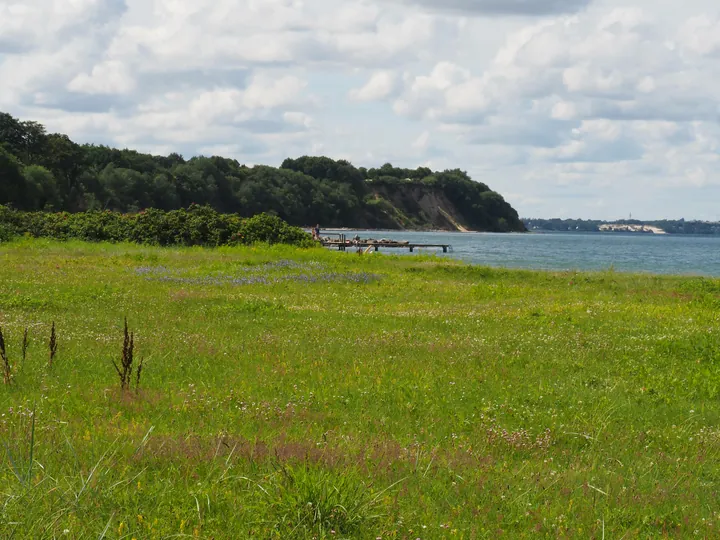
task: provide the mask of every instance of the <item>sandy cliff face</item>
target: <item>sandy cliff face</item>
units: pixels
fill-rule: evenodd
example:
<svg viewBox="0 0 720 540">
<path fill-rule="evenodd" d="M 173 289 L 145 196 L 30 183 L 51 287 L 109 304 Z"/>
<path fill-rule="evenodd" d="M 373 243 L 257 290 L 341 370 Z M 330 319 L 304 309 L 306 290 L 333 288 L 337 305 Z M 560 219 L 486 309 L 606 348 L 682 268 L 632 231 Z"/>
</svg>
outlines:
<svg viewBox="0 0 720 540">
<path fill-rule="evenodd" d="M 411 185 L 402 186 L 373 186 L 371 195 L 376 211 L 375 215 L 377 222 L 374 226 L 392 228 L 459 231 L 480 230 L 523 230 L 519 227 L 510 225 L 506 227 L 501 216 L 493 215 L 491 210 L 475 209 L 476 214 L 486 214 L 481 216 L 488 225 L 484 227 L 473 227 L 472 224 L 478 222 L 478 215 L 468 216 L 457 207 L 441 189 L 427 186 Z"/>
<path fill-rule="evenodd" d="M 421 210 L 419 214 L 425 218 L 432 228 L 444 230 L 458 230 L 464 232 L 468 230 L 464 217 L 451 201 L 441 192 L 426 190 L 416 188 L 412 190 L 413 196 L 417 198 L 417 203 Z"/>
<path fill-rule="evenodd" d="M 380 227 L 407 229 L 461 230 L 466 229 L 464 220 L 460 213 L 444 194 L 438 190 L 417 186 L 390 187 L 384 186 L 378 186 L 373 188 L 371 196 L 376 210 L 376 218 Z"/>
</svg>

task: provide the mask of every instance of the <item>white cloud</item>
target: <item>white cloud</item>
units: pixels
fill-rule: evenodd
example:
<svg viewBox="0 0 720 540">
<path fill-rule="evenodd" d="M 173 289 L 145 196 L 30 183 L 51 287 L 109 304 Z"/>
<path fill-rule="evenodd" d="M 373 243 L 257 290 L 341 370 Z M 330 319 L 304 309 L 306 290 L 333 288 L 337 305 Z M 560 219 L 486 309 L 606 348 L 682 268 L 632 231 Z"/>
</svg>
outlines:
<svg viewBox="0 0 720 540">
<path fill-rule="evenodd" d="M 412 4 L 440 10 L 451 10 L 471 14 L 496 15 L 542 15 L 572 12 L 579 10 L 587 6 L 592 0 L 466 0 L 396 0 Z"/>
<path fill-rule="evenodd" d="M 261 73 L 254 76 L 244 89 L 232 88 L 217 88 L 195 92 L 180 92 L 168 93 L 150 102 L 145 103 L 143 109 L 142 122 L 150 125 L 159 125 L 171 130 L 181 127 L 186 131 L 180 135 L 184 140 L 200 140 L 207 135 L 207 130 L 227 130 L 229 125 L 263 133 L 284 131 L 287 125 L 306 127 L 310 121 L 309 115 L 290 110 L 302 103 L 303 97 L 302 93 L 307 83 L 298 77 L 279 75 L 275 77 L 267 73 Z"/>
<path fill-rule="evenodd" d="M 486 144 L 495 140 L 500 144 L 537 146 L 545 149 L 537 155 L 565 160 L 622 160 L 641 156 L 642 134 L 633 130 L 632 138 L 611 144 L 580 140 L 572 129 L 584 120 L 583 131 L 592 119 L 616 122 L 666 121 L 670 122 L 713 121 L 717 119 L 720 90 L 720 67 L 702 57 L 669 47 L 650 19 L 637 9 L 613 10 L 601 18 L 588 15 L 561 18 L 525 28 L 510 36 L 490 67 L 476 74 L 466 67 L 440 61 L 428 74 L 408 77 L 402 94 L 395 103 L 396 113 L 446 124 L 466 124 L 474 127 L 465 134 L 468 141 Z M 558 141 L 558 129 L 565 131 Z"/>
<path fill-rule="evenodd" d="M 373 74 L 365 85 L 359 89 L 355 89 L 350 92 L 350 98 L 356 101 L 373 101 L 385 99 L 391 95 L 396 88 L 397 82 L 397 74 L 391 71 L 378 71 Z"/>
<path fill-rule="evenodd" d="M 413 147 L 419 150 L 425 150 L 429 147 L 430 139 L 430 133 L 427 131 L 425 131 L 419 135 L 417 139 L 413 143 Z"/>
<path fill-rule="evenodd" d="M 551 118 L 559 120 L 573 120 L 578 116 L 578 112 L 577 108 L 575 104 L 571 102 L 562 101 L 554 104 L 551 111 Z"/>
<path fill-rule="evenodd" d="M 67 1 L 45 0 L 4 0 L 0 5 L 0 53 L 7 51 L 28 50 L 43 45 L 53 44 L 58 45 L 78 34 L 82 34 L 102 32 L 102 26 L 117 18 L 124 12 L 125 4 L 122 0 L 77 0 Z"/>
<path fill-rule="evenodd" d="M 462 94 L 464 86 L 470 79 L 470 71 L 449 62 L 439 62 L 426 77 L 422 75 L 413 77 L 406 74 L 406 91 L 396 102 L 394 106 L 396 113 L 416 117 L 436 118 L 442 114 L 442 109 L 445 104 L 445 93 L 453 92 Z"/>
<path fill-rule="evenodd" d="M 244 104 L 245 95 L 243 91 L 235 89 L 216 89 L 209 91 L 203 92 L 192 100 L 188 108 L 188 112 L 196 121 L 203 122 L 226 121 L 239 121 L 249 118 L 248 112 Z"/>
<path fill-rule="evenodd" d="M 309 115 L 303 112 L 295 111 L 288 111 L 283 114 L 283 120 L 289 124 L 300 126 L 307 128 L 311 128 L 314 126 L 314 122 L 313 118 Z"/>
<path fill-rule="evenodd" d="M 654 33 L 654 29 L 638 10 L 617 10 L 597 21 L 590 16 L 563 18 L 526 28 L 510 36 L 490 67 L 479 74 L 467 75 L 469 70 L 439 62 L 428 76 L 419 75 L 410 81 L 400 101 L 404 112 L 422 111 L 424 116 L 453 118 L 459 114 L 467 115 L 477 113 L 479 119 L 508 105 L 530 107 L 537 100 L 557 95 L 565 105 L 555 108 L 555 115 L 581 114 L 587 117 L 612 115 L 661 117 L 664 113 L 676 117 L 684 106 L 687 118 L 695 118 L 704 106 L 714 102 L 719 82 L 704 88 L 696 82 L 711 65 L 699 63 L 666 46 Z M 451 71 L 465 75 L 450 83 L 439 83 L 438 71 Z M 696 102 L 675 100 L 679 91 Z"/>
<path fill-rule="evenodd" d="M 90 74 L 82 73 L 78 75 L 68 84 L 67 88 L 72 91 L 90 94 L 123 94 L 128 93 L 135 89 L 136 84 L 133 76 L 125 65 L 116 61 L 107 61 L 93 67 Z"/>
<path fill-rule="evenodd" d="M 136 11 L 144 13 L 145 17 L 129 17 L 133 21 L 121 29 L 108 52 L 110 57 L 119 59 L 136 58 L 145 69 L 175 70 L 206 69 L 210 66 L 221 65 L 225 68 L 245 68 L 253 64 L 334 63 L 372 67 L 384 67 L 415 59 L 422 46 L 434 42 L 442 33 L 450 36 L 457 31 L 458 24 L 452 19 L 388 8 L 382 9 L 373 4 L 322 0 L 306 3 L 295 0 L 270 0 L 243 2 L 232 0 L 148 0 L 146 5 L 137 0 Z"/>
<path fill-rule="evenodd" d="M 300 93 L 306 86 L 306 82 L 298 77 L 288 75 L 274 78 L 261 74 L 255 76 L 243 93 L 243 103 L 246 108 L 263 108 L 267 109 L 280 107 L 294 102 Z"/>
<path fill-rule="evenodd" d="M 678 33 L 679 42 L 690 52 L 703 55 L 712 55 L 720 53 L 720 18 L 713 19 L 706 15 L 699 16 L 690 18 L 683 26 Z"/>
<path fill-rule="evenodd" d="M 558 146 L 547 148 L 539 148 L 533 152 L 536 157 L 552 161 L 582 163 L 587 162 L 618 162 L 641 159 L 645 153 L 643 149 L 627 131 L 632 127 L 606 120 L 591 120 L 582 122 L 580 126 L 572 130 L 569 139 Z"/>
</svg>

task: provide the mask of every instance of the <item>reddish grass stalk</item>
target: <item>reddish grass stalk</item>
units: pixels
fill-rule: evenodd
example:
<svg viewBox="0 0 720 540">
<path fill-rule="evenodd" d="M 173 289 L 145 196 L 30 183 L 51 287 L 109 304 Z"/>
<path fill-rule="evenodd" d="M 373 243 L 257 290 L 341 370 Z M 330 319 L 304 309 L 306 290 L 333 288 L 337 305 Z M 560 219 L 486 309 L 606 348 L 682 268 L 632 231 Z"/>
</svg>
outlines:
<svg viewBox="0 0 720 540">
<path fill-rule="evenodd" d="M 25 362 L 27 354 L 27 350 L 29 345 L 28 328 L 26 327 L 24 331 L 22 347 L 22 360 L 24 366 Z"/>
<path fill-rule="evenodd" d="M 11 368 L 7 354 L 4 337 L 0 327 L 0 358 L 2 361 L 3 376 L 4 384 L 9 385 L 12 381 L 12 375 Z"/>
<path fill-rule="evenodd" d="M 139 395 L 139 391 L 141 378 L 141 375 L 144 363 L 144 359 L 145 358 L 141 357 L 140 362 L 137 369 L 136 380 L 136 394 Z"/>
<path fill-rule="evenodd" d="M 130 389 L 132 379 L 134 356 L 134 333 L 129 332 L 127 321 L 125 317 L 124 332 L 124 339 L 121 360 L 119 365 L 113 360 L 113 364 L 120 379 L 121 390 L 126 391 Z M 139 388 L 140 373 L 142 368 L 142 361 L 137 373 L 137 384 Z"/>
<path fill-rule="evenodd" d="M 55 322 L 53 321 L 52 325 L 50 341 L 49 342 L 49 367 L 52 368 L 55 357 L 57 353 L 58 347 L 56 329 Z"/>
</svg>

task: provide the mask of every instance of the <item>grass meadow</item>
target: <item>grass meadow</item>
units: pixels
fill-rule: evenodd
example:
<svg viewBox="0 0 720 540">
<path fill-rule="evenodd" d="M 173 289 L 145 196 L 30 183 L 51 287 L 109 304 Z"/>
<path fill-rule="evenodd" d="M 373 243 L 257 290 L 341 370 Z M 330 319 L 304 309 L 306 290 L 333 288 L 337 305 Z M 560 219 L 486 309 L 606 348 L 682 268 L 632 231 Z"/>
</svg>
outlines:
<svg viewBox="0 0 720 540">
<path fill-rule="evenodd" d="M 259 538 L 298 539 L 649 538 L 720 538 L 720 280 L 599 273 L 513 271 L 471 266 L 440 258 L 355 254 L 283 247 L 165 249 L 127 245 L 21 240 L 0 246 L 0 318 L 11 382 L 0 385 L 0 538 Z M 121 363 L 125 317 L 134 336 L 135 365 L 144 362 L 139 387 L 134 374 L 125 392 L 112 362 Z M 55 323 L 57 351 L 50 365 L 49 339 Z"/>
</svg>

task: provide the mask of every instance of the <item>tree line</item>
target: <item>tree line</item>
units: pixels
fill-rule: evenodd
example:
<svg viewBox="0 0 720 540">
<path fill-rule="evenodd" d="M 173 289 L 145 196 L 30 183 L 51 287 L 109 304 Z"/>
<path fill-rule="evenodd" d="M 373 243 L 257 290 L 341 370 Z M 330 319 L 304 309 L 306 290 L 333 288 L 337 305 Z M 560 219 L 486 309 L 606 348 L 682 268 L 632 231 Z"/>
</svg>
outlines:
<svg viewBox="0 0 720 540">
<path fill-rule="evenodd" d="M 20 120 L 0 112 L 0 204 L 8 204 L 19 210 L 34 211 L 40 210 L 78 212 L 104 210 L 131 213 L 150 208 L 168 211 L 196 205 L 208 205 L 219 212 L 251 216 L 265 212 L 279 217 L 293 225 L 312 225 L 381 228 L 399 226 L 388 206 L 393 201 L 377 204 L 389 192 L 419 187 L 442 192 L 462 214 L 465 225 L 482 230 L 513 231 L 525 229 L 516 212 L 500 195 L 481 183 L 475 182 L 462 170 L 433 171 L 427 168 L 403 169 L 386 164 L 379 168 L 357 168 L 347 161 L 320 157 L 306 157 L 285 160 L 280 167 L 262 166 L 247 167 L 234 159 L 200 156 L 187 159 L 176 153 L 165 156 L 148 155 L 131 150 L 91 144 L 77 144 L 66 135 L 47 132 L 44 126 L 36 122 Z M 423 215 L 416 215 L 413 223 L 422 223 Z"/>
</svg>

